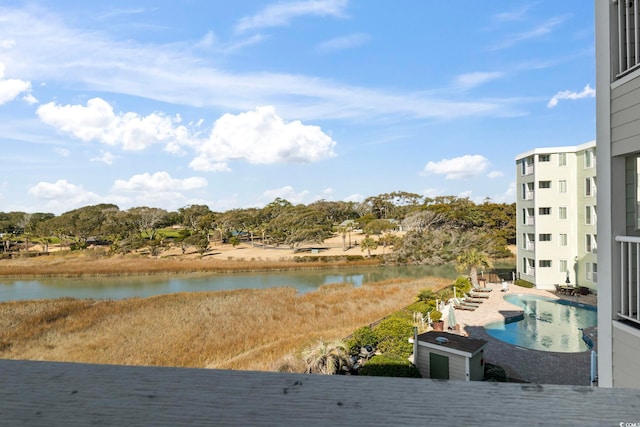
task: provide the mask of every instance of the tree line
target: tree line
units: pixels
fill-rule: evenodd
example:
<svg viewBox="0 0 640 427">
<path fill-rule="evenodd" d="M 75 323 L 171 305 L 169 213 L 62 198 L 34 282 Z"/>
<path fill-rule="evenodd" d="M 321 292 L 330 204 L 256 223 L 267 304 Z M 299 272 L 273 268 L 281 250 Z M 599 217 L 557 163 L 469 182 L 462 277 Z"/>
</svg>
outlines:
<svg viewBox="0 0 640 427">
<path fill-rule="evenodd" d="M 515 204 L 494 203 L 488 199 L 478 205 L 467 198 L 448 196 L 431 198 L 412 193 L 398 191 L 369 197 L 361 202 L 331 201 L 319 200 L 309 204 L 293 204 L 279 197 L 262 208 L 240 208 L 222 212 L 214 212 L 206 205 L 189 205 L 173 211 L 150 207 L 138 207 L 122 210 L 115 204 L 100 204 L 87 206 L 56 215 L 50 213 L 0 212 L 0 238 L 5 252 L 18 249 L 28 251 L 30 245 L 39 242 L 47 253 L 49 244 L 55 243 L 74 249 L 82 249 L 93 244 L 110 245 L 110 253 L 126 253 L 146 247 L 153 255 L 170 245 L 179 246 L 184 253 L 189 247 L 195 247 L 202 255 L 212 245 L 248 241 L 258 245 L 278 246 L 284 245 L 294 249 L 305 244 L 320 244 L 330 236 L 341 235 L 344 248 L 352 246 L 351 234 L 357 230 L 367 235 L 359 243 L 364 250 L 371 250 L 379 245 L 392 246 L 394 250 L 388 254 L 390 261 L 418 264 L 433 264 L 453 261 L 463 250 L 475 247 L 493 257 L 506 256 L 508 252 L 506 246 L 515 243 Z M 401 229 L 406 233 L 390 233 Z"/>
</svg>

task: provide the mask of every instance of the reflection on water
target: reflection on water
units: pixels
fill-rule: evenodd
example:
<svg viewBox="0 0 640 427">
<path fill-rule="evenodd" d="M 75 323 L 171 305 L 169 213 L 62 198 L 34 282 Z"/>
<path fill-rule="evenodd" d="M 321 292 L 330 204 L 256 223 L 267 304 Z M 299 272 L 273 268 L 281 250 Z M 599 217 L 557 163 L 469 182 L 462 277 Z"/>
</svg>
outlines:
<svg viewBox="0 0 640 427">
<path fill-rule="evenodd" d="M 145 297 L 162 294 L 182 292 L 213 291 L 248 288 L 261 289 L 276 287 L 291 287 L 303 292 L 312 291 L 323 285 L 337 283 L 348 283 L 356 287 L 366 283 L 402 278 L 443 277 L 454 279 L 458 275 L 452 266 L 405 266 L 403 267 L 382 267 L 351 269 L 338 269 L 265 273 L 221 274 L 196 274 L 173 276 L 140 276 L 89 278 L 63 278 L 27 280 L 0 279 L 0 301 L 46 299 L 65 297 L 103 299 L 120 299 L 134 297 Z"/>
<path fill-rule="evenodd" d="M 582 338 L 582 329 L 597 325 L 597 313 L 594 309 L 587 307 L 579 307 L 546 298 L 511 294 L 504 298 L 511 303 L 522 307 L 524 311 L 521 319 L 512 323 L 494 322 L 485 326 L 487 333 L 497 339 L 516 345 L 537 350 L 560 352 L 574 352 L 587 351 L 588 347 Z"/>
</svg>

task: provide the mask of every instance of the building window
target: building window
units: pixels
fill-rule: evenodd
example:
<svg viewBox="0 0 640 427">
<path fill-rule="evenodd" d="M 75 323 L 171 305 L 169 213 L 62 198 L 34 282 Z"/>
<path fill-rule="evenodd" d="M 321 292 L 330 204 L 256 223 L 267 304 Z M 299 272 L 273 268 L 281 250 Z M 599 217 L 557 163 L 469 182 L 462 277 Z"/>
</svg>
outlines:
<svg viewBox="0 0 640 427">
<path fill-rule="evenodd" d="M 538 161 L 541 162 L 549 162 L 550 160 L 550 155 L 548 154 L 540 154 L 538 157 Z"/>
<path fill-rule="evenodd" d="M 585 224 L 587 225 L 591 225 L 592 223 L 591 206 L 586 206 L 585 209 Z"/>
<path fill-rule="evenodd" d="M 559 153 L 558 156 L 558 165 L 561 166 L 566 166 L 566 153 Z"/>
<path fill-rule="evenodd" d="M 527 258 L 523 258 L 523 268 L 524 274 L 534 276 L 535 274 L 535 260 Z"/>
<path fill-rule="evenodd" d="M 523 233 L 523 248 L 531 251 L 535 249 L 534 243 L 535 235 L 530 233 Z"/>
<path fill-rule="evenodd" d="M 592 184 L 592 179 L 590 178 L 586 178 L 585 181 L 585 196 L 592 196 L 593 191 Z"/>
<path fill-rule="evenodd" d="M 540 207 L 539 210 L 539 215 L 550 215 L 551 213 L 551 208 L 549 207 Z"/>
<path fill-rule="evenodd" d="M 533 172 L 533 157 L 527 157 L 529 158 L 522 159 L 521 163 L 522 167 L 522 175 L 526 175 L 534 173 Z"/>
<path fill-rule="evenodd" d="M 595 152 L 592 150 L 586 150 L 584 156 L 584 162 L 585 168 L 591 168 L 595 166 Z"/>
<path fill-rule="evenodd" d="M 534 196 L 534 183 L 532 182 L 530 183 L 523 183 L 522 186 L 522 199 L 525 200 L 533 200 Z"/>
<path fill-rule="evenodd" d="M 563 233 L 559 234 L 559 242 L 560 246 L 567 246 L 568 244 L 568 235 Z"/>
<path fill-rule="evenodd" d="M 597 252 L 597 235 L 591 234 L 586 234 L 585 237 L 585 251 L 588 253 L 592 253 L 596 254 Z"/>
<path fill-rule="evenodd" d="M 559 192 L 562 193 L 566 193 L 567 191 L 567 181 L 565 180 L 560 180 L 559 183 Z"/>
<path fill-rule="evenodd" d="M 551 181 L 539 181 L 539 188 L 542 189 L 547 189 L 551 188 Z"/>
<path fill-rule="evenodd" d="M 539 267 L 544 268 L 550 268 L 551 266 L 551 260 L 540 260 L 539 263 Z"/>
<path fill-rule="evenodd" d="M 560 261 L 559 259 L 559 272 L 564 273 L 568 272 L 568 264 L 567 260 L 565 260 L 561 259 Z"/>
<path fill-rule="evenodd" d="M 542 242 L 544 241 L 545 242 L 551 241 L 551 234 L 539 234 L 539 241 Z"/>
<path fill-rule="evenodd" d="M 597 263 L 586 262 L 585 267 L 586 272 L 585 276 L 586 280 L 590 281 L 594 283 L 597 283 Z"/>
<path fill-rule="evenodd" d="M 567 219 L 567 207 L 559 207 L 558 209 L 559 215 L 559 219 L 563 220 Z"/>
</svg>

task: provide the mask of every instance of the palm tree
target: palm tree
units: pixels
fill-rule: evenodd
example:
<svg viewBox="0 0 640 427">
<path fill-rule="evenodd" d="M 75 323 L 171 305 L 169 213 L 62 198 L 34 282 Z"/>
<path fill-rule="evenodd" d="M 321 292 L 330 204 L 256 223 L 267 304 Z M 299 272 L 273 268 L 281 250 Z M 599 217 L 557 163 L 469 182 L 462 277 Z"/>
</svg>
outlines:
<svg viewBox="0 0 640 427">
<path fill-rule="evenodd" d="M 350 368 L 350 360 L 348 355 L 348 351 L 345 345 L 341 342 L 327 343 L 320 339 L 316 346 L 303 352 L 303 355 L 306 366 L 306 373 L 315 373 L 332 375 L 340 372 L 345 368 Z"/>
<path fill-rule="evenodd" d="M 361 245 L 361 251 L 367 250 L 367 253 L 370 258 L 371 255 L 371 250 L 375 250 L 378 246 L 378 242 L 372 238 L 368 236 L 361 242 L 360 247 Z"/>
<path fill-rule="evenodd" d="M 469 271 L 473 287 L 478 287 L 477 270 L 479 267 L 483 268 L 487 268 L 491 267 L 491 263 L 484 253 L 474 248 L 464 252 L 463 254 L 457 257 L 457 262 L 458 264 L 456 268 L 459 272 L 464 272 Z"/>
</svg>

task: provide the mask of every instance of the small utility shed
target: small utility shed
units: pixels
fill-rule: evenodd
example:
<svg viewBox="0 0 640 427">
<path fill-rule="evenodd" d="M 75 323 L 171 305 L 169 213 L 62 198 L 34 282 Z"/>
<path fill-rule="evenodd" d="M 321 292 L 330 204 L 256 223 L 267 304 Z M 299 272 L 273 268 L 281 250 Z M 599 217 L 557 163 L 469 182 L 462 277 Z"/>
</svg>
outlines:
<svg viewBox="0 0 640 427">
<path fill-rule="evenodd" d="M 488 341 L 470 338 L 442 331 L 431 331 L 418 335 L 413 339 L 414 347 L 414 362 L 424 378 L 475 381 L 481 381 L 484 377 L 484 348 Z"/>
</svg>

